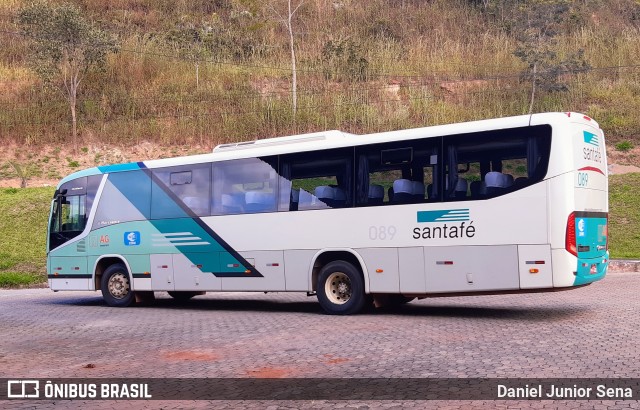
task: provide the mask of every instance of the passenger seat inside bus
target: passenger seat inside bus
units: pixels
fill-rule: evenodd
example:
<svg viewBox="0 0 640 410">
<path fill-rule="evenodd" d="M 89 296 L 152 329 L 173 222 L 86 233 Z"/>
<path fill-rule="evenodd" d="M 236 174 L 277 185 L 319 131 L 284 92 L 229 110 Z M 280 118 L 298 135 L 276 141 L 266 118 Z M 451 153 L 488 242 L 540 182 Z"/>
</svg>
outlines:
<svg viewBox="0 0 640 410">
<path fill-rule="evenodd" d="M 335 192 L 333 188 L 329 186 L 319 186 L 315 188 L 314 193 L 317 198 L 329 207 L 333 207 L 334 203 L 335 196 Z"/>
<path fill-rule="evenodd" d="M 392 186 L 389 191 L 390 202 L 398 204 L 404 204 L 412 202 L 413 198 L 413 192 L 412 181 L 405 179 L 399 179 L 394 181 Z"/>
<path fill-rule="evenodd" d="M 273 209 L 275 205 L 275 199 L 273 193 L 258 191 L 250 191 L 245 193 L 246 212 L 263 212 L 268 211 Z"/>
<path fill-rule="evenodd" d="M 412 190 L 413 202 L 420 202 L 424 201 L 425 197 L 425 184 L 419 181 L 412 181 Z"/>
<path fill-rule="evenodd" d="M 467 196 L 467 192 L 468 184 L 465 178 L 459 177 L 456 182 L 456 185 L 454 191 L 454 197 L 458 199 L 466 198 Z"/>
<path fill-rule="evenodd" d="M 290 205 L 289 210 L 292 211 L 298 210 L 299 205 L 300 193 L 300 189 L 293 188 L 291 191 Z"/>
<path fill-rule="evenodd" d="M 499 195 L 502 191 L 502 173 L 495 171 L 490 171 L 485 176 L 485 182 L 487 191 L 487 195 L 492 196 Z"/>
<path fill-rule="evenodd" d="M 528 178 L 526 177 L 519 177 L 515 179 L 514 184 L 514 188 L 517 189 L 521 188 L 527 185 L 528 183 Z"/>
<path fill-rule="evenodd" d="M 508 174 L 503 174 L 503 187 L 510 190 L 514 184 L 514 178 L 512 175 Z"/>
<path fill-rule="evenodd" d="M 334 202 L 333 207 L 345 207 L 346 205 L 346 196 L 345 192 L 342 188 L 338 187 L 332 187 L 334 191 Z"/>
<path fill-rule="evenodd" d="M 369 187 L 367 204 L 372 205 L 382 205 L 384 200 L 384 188 L 380 185 L 375 184 L 371 184 Z"/>
<path fill-rule="evenodd" d="M 221 200 L 223 213 L 242 213 L 244 210 L 244 195 L 241 193 L 237 193 L 233 194 L 221 194 Z"/>
<path fill-rule="evenodd" d="M 316 198 L 309 192 L 303 189 L 299 189 L 299 192 L 297 208 L 299 210 L 309 209 L 314 207 L 315 202 Z"/>
<path fill-rule="evenodd" d="M 487 173 L 485 177 L 485 182 L 487 189 L 487 195 L 494 196 L 502 194 L 506 192 L 513 184 L 513 176 L 496 171 L 492 171 Z"/>
</svg>

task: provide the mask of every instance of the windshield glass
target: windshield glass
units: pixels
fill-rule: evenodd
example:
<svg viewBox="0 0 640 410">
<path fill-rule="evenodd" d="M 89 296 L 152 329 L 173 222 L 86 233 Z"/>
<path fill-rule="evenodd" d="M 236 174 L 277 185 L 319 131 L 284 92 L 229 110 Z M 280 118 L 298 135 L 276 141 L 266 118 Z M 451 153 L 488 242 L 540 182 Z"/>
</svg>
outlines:
<svg viewBox="0 0 640 410">
<path fill-rule="evenodd" d="M 72 239 L 80 235 L 85 229 L 91 208 L 93 204 L 102 175 L 95 175 L 93 176 L 77 178 L 62 185 L 55 193 L 53 199 L 51 218 L 49 228 L 49 250 L 52 250 Z"/>
<path fill-rule="evenodd" d="M 86 195 L 75 195 L 73 196 L 63 196 L 54 202 L 54 209 L 52 219 L 51 232 L 80 232 L 85 229 L 87 216 L 85 211 L 86 207 Z"/>
</svg>

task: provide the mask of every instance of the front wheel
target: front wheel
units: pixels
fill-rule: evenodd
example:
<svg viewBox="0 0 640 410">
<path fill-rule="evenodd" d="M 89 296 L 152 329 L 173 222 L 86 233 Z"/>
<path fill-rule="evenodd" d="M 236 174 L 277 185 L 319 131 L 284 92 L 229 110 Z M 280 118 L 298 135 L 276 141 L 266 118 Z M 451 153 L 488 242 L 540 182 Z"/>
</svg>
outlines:
<svg viewBox="0 0 640 410">
<path fill-rule="evenodd" d="M 325 311 L 329 314 L 336 314 L 340 315 L 353 314 L 359 312 L 363 307 L 365 303 L 364 281 L 361 274 L 352 264 L 345 261 L 334 261 L 323 267 L 319 273 L 317 285 L 317 296 L 320 304 Z"/>
<path fill-rule="evenodd" d="M 122 264 L 118 263 L 108 267 L 102 275 L 101 282 L 101 290 L 104 299 L 109 306 L 116 307 L 127 307 L 132 305 L 135 301 L 135 297 L 134 293 L 131 289 L 131 284 L 129 274 L 126 267 Z"/>
</svg>

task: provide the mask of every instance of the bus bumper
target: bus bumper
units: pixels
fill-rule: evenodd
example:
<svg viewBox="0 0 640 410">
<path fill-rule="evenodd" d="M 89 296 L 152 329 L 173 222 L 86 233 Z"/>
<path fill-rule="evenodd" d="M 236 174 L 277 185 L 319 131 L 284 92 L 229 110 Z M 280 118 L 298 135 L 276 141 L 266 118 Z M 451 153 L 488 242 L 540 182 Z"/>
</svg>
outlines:
<svg viewBox="0 0 640 410">
<path fill-rule="evenodd" d="M 573 286 L 583 285 L 597 281 L 605 277 L 609 262 L 609 253 L 608 251 L 604 256 L 596 258 L 578 258 L 578 265 Z"/>
</svg>

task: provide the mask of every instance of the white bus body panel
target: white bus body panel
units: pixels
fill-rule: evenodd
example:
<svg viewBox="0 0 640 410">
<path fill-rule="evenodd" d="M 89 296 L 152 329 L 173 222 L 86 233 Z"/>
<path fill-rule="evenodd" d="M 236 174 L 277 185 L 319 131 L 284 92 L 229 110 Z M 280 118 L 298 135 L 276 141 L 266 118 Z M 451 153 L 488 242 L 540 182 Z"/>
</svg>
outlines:
<svg viewBox="0 0 640 410">
<path fill-rule="evenodd" d="M 551 249 L 549 245 L 518 245 L 518 259 L 520 282 L 520 289 L 549 288 L 553 287 Z M 537 270 L 532 273 L 532 269 Z"/>
<path fill-rule="evenodd" d="M 183 254 L 173 254 L 173 266 L 176 291 L 220 291 L 222 288 L 221 283 L 221 279 L 208 272 L 203 272 L 199 267 L 195 265 Z"/>
<path fill-rule="evenodd" d="M 313 287 L 312 280 L 312 269 L 311 262 L 318 250 L 299 250 L 284 250 L 284 260 L 286 287 L 286 291 L 311 291 Z"/>
<path fill-rule="evenodd" d="M 246 251 L 238 253 L 244 258 L 252 264 L 263 276 L 258 278 L 226 277 L 222 277 L 222 291 L 282 291 L 286 290 L 284 267 L 284 259 L 282 251 Z"/>
<path fill-rule="evenodd" d="M 424 247 L 410 247 L 406 248 L 398 248 L 398 255 L 400 282 L 400 293 L 426 293 L 426 282 L 424 252 Z"/>
<path fill-rule="evenodd" d="M 369 291 L 373 293 L 400 293 L 400 282 L 398 268 L 398 252 L 397 248 L 364 248 L 355 250 L 362 258 L 365 264 L 364 269 L 368 272 L 369 282 Z"/>
<path fill-rule="evenodd" d="M 92 280 L 85 278 L 49 278 L 48 281 L 48 285 L 50 289 L 55 290 L 80 290 L 84 291 L 88 290 L 92 290 Z"/>
<path fill-rule="evenodd" d="M 431 293 L 450 292 L 466 292 L 504 290 L 514 290 L 519 289 L 519 279 L 516 273 L 518 268 L 517 245 L 505 245 L 503 246 L 472 246 L 434 247 L 424 248 L 425 258 L 427 286 L 427 292 Z"/>
<path fill-rule="evenodd" d="M 59 257 L 51 257 L 50 262 L 51 270 L 64 277 L 56 278 L 48 278 L 49 286 L 52 290 L 91 290 L 92 282 L 90 278 L 71 278 L 67 275 L 79 274 L 88 275 L 88 262 L 86 256 L 74 257 L 68 257 L 63 256 Z"/>
<path fill-rule="evenodd" d="M 152 254 L 150 257 L 152 285 L 154 291 L 175 291 L 173 260 L 173 255 L 169 254 Z"/>
</svg>

